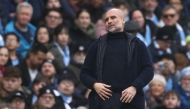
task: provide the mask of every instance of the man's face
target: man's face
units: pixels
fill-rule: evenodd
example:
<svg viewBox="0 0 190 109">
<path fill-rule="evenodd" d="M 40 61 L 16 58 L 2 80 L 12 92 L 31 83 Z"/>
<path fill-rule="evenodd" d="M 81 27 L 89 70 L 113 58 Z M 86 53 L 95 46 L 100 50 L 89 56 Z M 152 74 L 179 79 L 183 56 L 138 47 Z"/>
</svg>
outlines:
<svg viewBox="0 0 190 109">
<path fill-rule="evenodd" d="M 164 40 L 166 41 L 161 40 L 159 41 L 160 43 L 160 48 L 163 50 L 167 50 L 165 49 L 170 48 L 172 41 L 170 40 Z"/>
<path fill-rule="evenodd" d="M 180 105 L 180 102 L 176 95 L 171 95 L 167 97 L 166 97 L 163 102 L 163 103 L 166 107 L 168 109 L 174 109 Z"/>
<path fill-rule="evenodd" d="M 139 27 L 142 28 L 143 28 L 143 27 L 145 23 L 145 21 L 142 13 L 138 10 L 137 10 L 135 11 L 134 11 L 131 17 L 133 21 L 136 21 L 134 22 L 138 23 Z"/>
<path fill-rule="evenodd" d="M 49 78 L 50 77 L 54 77 L 56 73 L 55 67 L 51 64 L 53 63 L 45 62 L 42 66 L 42 67 L 41 71 L 43 75 Z"/>
<path fill-rule="evenodd" d="M 10 92 L 17 90 L 21 85 L 21 78 L 9 77 L 3 77 L 2 80 L 2 85 L 5 91 Z"/>
<path fill-rule="evenodd" d="M 39 90 L 43 87 L 47 85 L 46 84 L 45 82 L 42 82 L 34 84 L 33 89 L 34 92 L 37 96 L 39 94 Z"/>
<path fill-rule="evenodd" d="M 26 7 L 21 7 L 18 13 L 17 14 L 17 20 L 20 25 L 26 25 L 30 22 L 32 15 L 32 10 L 30 8 Z"/>
<path fill-rule="evenodd" d="M 11 103 L 11 104 L 14 108 L 15 109 L 25 109 L 25 103 L 23 99 L 19 98 L 14 98 Z"/>
<path fill-rule="evenodd" d="M 190 76 L 183 76 L 180 81 L 181 82 L 181 86 L 186 92 L 190 93 Z"/>
<path fill-rule="evenodd" d="M 108 31 L 113 33 L 118 32 L 122 32 L 124 27 L 125 21 L 125 19 L 121 12 L 118 11 L 120 10 L 113 9 L 111 10 L 110 10 L 106 13 L 105 17 L 105 21 L 106 27 Z"/>
<path fill-rule="evenodd" d="M 39 96 L 38 102 L 39 104 L 47 108 L 52 108 L 55 103 L 55 97 L 51 94 L 43 94 L 40 98 Z"/>
<path fill-rule="evenodd" d="M 45 16 L 45 20 L 46 22 L 48 27 L 52 29 L 55 29 L 58 25 L 62 23 L 63 20 L 61 16 L 58 12 L 54 11 L 50 11 L 46 17 Z"/>
<path fill-rule="evenodd" d="M 168 9 L 170 10 L 165 10 L 167 11 L 163 12 L 162 19 L 165 24 L 165 25 L 170 26 L 176 25 L 175 24 L 178 20 L 179 16 L 174 9 Z"/>
<path fill-rule="evenodd" d="M 58 0 L 48 0 L 47 3 L 47 8 L 49 9 L 56 8 L 60 8 L 61 6 L 60 1 Z"/>
<path fill-rule="evenodd" d="M 75 86 L 74 88 L 74 83 L 72 81 L 68 80 L 63 80 L 59 83 L 58 87 L 58 91 L 62 93 L 63 94 L 68 95 L 66 96 L 71 96 L 74 92 Z"/>
<path fill-rule="evenodd" d="M 74 55 L 74 61 L 79 64 L 84 64 L 85 56 L 86 58 L 86 53 L 82 52 L 78 51 L 80 52 L 76 52 Z"/>
<path fill-rule="evenodd" d="M 143 8 L 147 11 L 150 12 L 154 12 L 155 8 L 156 10 L 157 4 L 158 6 L 157 0 L 144 0 L 142 3 Z"/>
<path fill-rule="evenodd" d="M 47 59 L 46 58 L 46 54 L 40 51 L 39 50 L 37 54 L 31 53 L 30 54 L 30 60 L 32 67 L 37 68 L 42 64 L 43 60 Z"/>
<path fill-rule="evenodd" d="M 17 42 L 17 39 L 15 35 L 8 35 L 6 38 L 6 42 L 5 43 L 6 47 L 10 50 L 16 50 L 16 48 L 20 46 L 19 42 Z"/>
<path fill-rule="evenodd" d="M 159 81 L 155 81 L 151 83 L 150 86 L 150 90 L 152 94 L 152 95 L 157 97 L 161 95 L 161 93 L 162 95 L 165 89 L 163 84 L 161 84 L 163 83 Z"/>
<path fill-rule="evenodd" d="M 181 1 L 182 0 L 169 0 L 169 4 L 171 5 L 179 12 L 183 9 L 183 5 Z"/>
</svg>

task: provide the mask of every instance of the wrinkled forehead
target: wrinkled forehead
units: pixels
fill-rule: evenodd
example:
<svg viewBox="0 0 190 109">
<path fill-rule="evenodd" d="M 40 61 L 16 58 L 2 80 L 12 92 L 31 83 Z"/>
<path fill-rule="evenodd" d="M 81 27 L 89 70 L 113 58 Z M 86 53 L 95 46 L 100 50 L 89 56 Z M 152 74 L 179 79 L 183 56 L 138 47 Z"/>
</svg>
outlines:
<svg viewBox="0 0 190 109">
<path fill-rule="evenodd" d="M 120 14 L 119 10 L 115 9 L 110 9 L 112 10 L 107 11 L 105 17 L 108 18 L 106 17 L 117 16 L 121 16 L 121 12 Z"/>
</svg>

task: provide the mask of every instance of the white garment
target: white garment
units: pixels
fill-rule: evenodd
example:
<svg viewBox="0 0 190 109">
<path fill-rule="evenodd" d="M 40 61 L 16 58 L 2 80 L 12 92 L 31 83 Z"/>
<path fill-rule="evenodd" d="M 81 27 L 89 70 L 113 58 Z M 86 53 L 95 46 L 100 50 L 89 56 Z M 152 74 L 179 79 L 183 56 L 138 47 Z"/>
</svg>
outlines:
<svg viewBox="0 0 190 109">
<path fill-rule="evenodd" d="M 36 70 L 31 70 L 29 67 L 28 69 L 31 81 L 33 81 L 36 77 L 38 73 L 38 72 L 37 68 Z"/>
<path fill-rule="evenodd" d="M 70 108 L 69 103 L 71 103 L 72 99 L 72 97 L 68 97 L 66 102 L 64 104 L 66 109 L 71 109 L 71 106 Z"/>
</svg>

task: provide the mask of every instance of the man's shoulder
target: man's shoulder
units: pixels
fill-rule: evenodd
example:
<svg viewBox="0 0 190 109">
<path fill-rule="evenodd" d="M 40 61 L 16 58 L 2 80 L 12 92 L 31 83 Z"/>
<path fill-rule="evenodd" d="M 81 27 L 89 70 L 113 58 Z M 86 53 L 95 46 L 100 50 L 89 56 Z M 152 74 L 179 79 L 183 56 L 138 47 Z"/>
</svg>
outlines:
<svg viewBox="0 0 190 109">
<path fill-rule="evenodd" d="M 9 22 L 6 26 L 5 29 L 6 32 L 10 32 L 15 30 L 14 25 L 14 21 Z"/>
</svg>

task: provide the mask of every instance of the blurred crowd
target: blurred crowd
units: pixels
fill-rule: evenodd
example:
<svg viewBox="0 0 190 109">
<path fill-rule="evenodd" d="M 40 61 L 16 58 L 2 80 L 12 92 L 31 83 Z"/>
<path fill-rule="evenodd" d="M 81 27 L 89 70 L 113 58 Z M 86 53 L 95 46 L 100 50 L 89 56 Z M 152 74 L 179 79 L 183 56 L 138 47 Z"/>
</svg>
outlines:
<svg viewBox="0 0 190 109">
<path fill-rule="evenodd" d="M 89 46 L 98 38 L 107 33 L 106 27 L 104 23 L 104 15 L 107 10 L 111 8 L 118 8 L 122 10 L 126 17 L 126 22 L 124 31 L 132 34 L 142 40 L 146 45 L 149 51 L 155 71 L 154 77 L 150 83 L 144 88 L 145 104 L 145 109 L 190 109 L 190 68 L 189 64 L 190 60 L 190 0 L 0 0 L 0 109 L 88 109 L 88 95 L 90 91 L 79 81 L 80 72 Z"/>
</svg>

